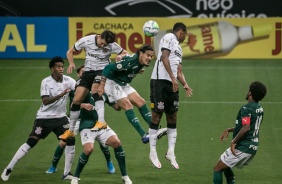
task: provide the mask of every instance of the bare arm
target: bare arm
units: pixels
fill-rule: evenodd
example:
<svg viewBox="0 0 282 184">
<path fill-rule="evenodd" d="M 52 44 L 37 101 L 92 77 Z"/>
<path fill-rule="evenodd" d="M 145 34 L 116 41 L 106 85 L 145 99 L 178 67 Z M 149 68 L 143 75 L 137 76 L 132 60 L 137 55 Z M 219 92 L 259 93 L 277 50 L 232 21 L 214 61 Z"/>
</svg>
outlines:
<svg viewBox="0 0 282 184">
<path fill-rule="evenodd" d="M 182 64 L 179 64 L 178 66 L 177 77 L 180 82 L 183 86 L 183 88 L 184 88 L 186 92 L 186 96 L 189 97 L 191 97 L 192 93 L 193 90 L 189 87 L 187 83 L 184 75 L 182 71 Z"/>
<path fill-rule="evenodd" d="M 126 50 L 122 50 L 124 51 L 120 54 L 116 56 L 115 60 L 116 62 L 120 61 L 123 57 L 129 54 Z"/>
<path fill-rule="evenodd" d="M 71 47 L 67 52 L 67 57 L 69 64 L 69 68 L 68 66 L 67 73 L 70 74 L 71 74 L 73 69 L 75 69 L 76 66 L 75 66 L 73 58 L 73 53 L 77 51 L 73 48 L 75 47 Z"/>
<path fill-rule="evenodd" d="M 54 97 L 46 96 L 41 96 L 42 102 L 44 105 L 48 105 L 51 104 L 56 101 L 63 97 L 63 96 L 72 90 L 69 89 L 64 90 L 61 94 L 60 94 Z"/>
<path fill-rule="evenodd" d="M 178 83 L 175 77 L 174 76 L 170 66 L 170 62 L 168 58 L 169 58 L 170 53 L 171 52 L 167 50 L 163 50 L 162 53 L 161 60 L 163 63 L 166 70 L 168 74 L 171 79 L 173 86 L 173 90 L 175 93 L 178 89 Z"/>
</svg>

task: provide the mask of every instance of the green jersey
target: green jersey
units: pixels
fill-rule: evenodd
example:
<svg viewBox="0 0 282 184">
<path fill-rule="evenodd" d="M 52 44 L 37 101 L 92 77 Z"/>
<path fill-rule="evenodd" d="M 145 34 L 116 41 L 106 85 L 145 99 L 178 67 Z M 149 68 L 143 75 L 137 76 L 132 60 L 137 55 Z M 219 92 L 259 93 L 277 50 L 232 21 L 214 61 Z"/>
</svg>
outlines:
<svg viewBox="0 0 282 184">
<path fill-rule="evenodd" d="M 241 107 L 237 116 L 235 128 L 233 134 L 233 139 L 236 137 L 243 125 L 245 120 L 249 117 L 250 119 L 250 130 L 243 136 L 241 140 L 236 143 L 236 147 L 235 148 L 245 153 L 254 154 L 256 154 L 257 149 L 259 142 L 259 129 L 263 119 L 263 113 L 264 115 L 263 109 L 260 104 L 255 102 L 251 102 Z"/>
<path fill-rule="evenodd" d="M 131 82 L 132 80 L 139 72 L 145 65 L 141 65 L 139 62 L 139 55 L 137 54 L 133 54 L 135 55 L 127 56 L 123 57 L 121 61 L 108 65 L 104 68 L 102 75 L 122 86 L 125 86 L 126 84 Z"/>
<path fill-rule="evenodd" d="M 82 131 L 84 129 L 89 129 L 93 128 L 93 127 L 98 119 L 98 117 L 97 113 L 94 109 L 90 111 L 84 110 L 86 109 L 81 109 L 80 112 L 80 122 L 79 131 Z M 90 104 L 94 105 L 94 101 L 91 97 L 91 94 L 89 93 L 86 97 L 83 103 L 90 103 Z"/>
</svg>

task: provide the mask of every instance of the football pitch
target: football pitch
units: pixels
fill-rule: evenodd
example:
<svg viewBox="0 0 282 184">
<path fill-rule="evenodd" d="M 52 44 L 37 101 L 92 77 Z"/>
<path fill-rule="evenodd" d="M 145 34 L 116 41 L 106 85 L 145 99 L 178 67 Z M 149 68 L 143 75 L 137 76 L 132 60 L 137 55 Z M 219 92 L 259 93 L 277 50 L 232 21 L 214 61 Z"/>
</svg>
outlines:
<svg viewBox="0 0 282 184">
<path fill-rule="evenodd" d="M 260 143 L 257 154 L 250 165 L 241 170 L 234 168 L 236 183 L 245 184 L 282 184 L 281 164 L 282 146 L 281 142 L 282 124 L 282 94 L 282 61 L 276 60 L 243 60 L 194 59 L 183 61 L 183 71 L 189 85 L 193 90 L 193 96 L 189 98 L 185 97 L 184 91 L 180 86 L 180 106 L 178 116 L 178 135 L 175 153 L 180 169 L 175 171 L 164 157 L 167 149 L 167 136 L 157 142 L 157 149 L 159 158 L 163 169 L 154 169 L 149 159 L 149 145 L 142 143 L 140 137 L 128 121 L 123 111 L 117 112 L 106 106 L 106 120 L 111 127 L 119 136 L 126 154 L 127 169 L 130 177 L 134 184 L 212 184 L 213 167 L 221 155 L 230 144 L 232 137 L 231 133 L 227 141 L 222 142 L 218 139 L 225 128 L 234 126 L 237 113 L 240 107 L 246 103 L 245 99 L 250 83 L 256 80 L 263 82 L 267 87 L 268 93 L 261 103 L 264 109 L 264 119 L 260 129 Z M 40 95 L 40 86 L 41 80 L 51 74 L 48 65 L 49 60 L 0 60 L 0 173 L 6 167 L 18 149 L 27 139 L 32 127 L 36 113 L 41 104 Z M 45 140 L 41 140 L 26 156 L 21 159 L 15 167 L 7 183 L 13 184 L 24 183 L 32 184 L 71 183 L 61 179 L 64 167 L 64 154 L 59 163 L 57 172 L 53 174 L 44 174 L 51 165 L 52 157 L 58 142 L 54 134 L 50 134 Z M 81 184 L 91 183 L 112 184 L 122 183 L 119 168 L 112 148 L 111 150 L 112 160 L 116 169 L 116 174 L 108 174 L 105 160 L 97 143 L 94 143 L 96 147 L 81 175 Z M 133 80 L 132 85 L 146 101 L 149 107 L 149 89 L 150 77 L 153 66 L 153 61 L 150 66 Z M 72 166 L 72 172 L 74 174 L 79 155 L 82 151 L 80 137 L 77 135 L 75 160 Z M 134 110 L 145 130 L 149 128 L 136 109 Z M 165 115 L 161 121 L 162 127 L 166 127 Z M 84 60 L 76 60 L 76 66 L 82 64 Z M 65 59 L 65 74 L 68 64 Z M 76 79 L 76 72 L 70 75 Z M 0 183 L 4 183 L 1 179 Z"/>
</svg>

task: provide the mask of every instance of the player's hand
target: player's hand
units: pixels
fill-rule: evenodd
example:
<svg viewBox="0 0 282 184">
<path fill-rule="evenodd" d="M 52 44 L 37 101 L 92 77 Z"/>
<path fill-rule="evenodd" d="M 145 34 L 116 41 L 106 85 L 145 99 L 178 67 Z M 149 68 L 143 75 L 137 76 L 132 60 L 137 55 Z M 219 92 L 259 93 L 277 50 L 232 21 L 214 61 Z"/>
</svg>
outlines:
<svg viewBox="0 0 282 184">
<path fill-rule="evenodd" d="M 232 140 L 230 147 L 231 151 L 234 156 L 236 156 L 235 149 L 236 144 L 235 143 L 234 144 Z"/>
<path fill-rule="evenodd" d="M 193 90 L 187 85 L 189 84 L 186 84 L 182 87 L 185 89 L 186 93 L 186 97 L 190 97 L 194 94 L 192 92 Z"/>
<path fill-rule="evenodd" d="M 94 106 L 92 104 L 88 103 L 83 103 L 82 105 L 82 109 L 83 108 L 88 111 L 90 111 L 94 109 Z"/>
<path fill-rule="evenodd" d="M 71 74 L 73 69 L 77 68 L 76 67 L 74 64 L 70 64 L 68 67 L 67 72 L 69 74 Z"/>
<path fill-rule="evenodd" d="M 177 92 L 178 90 L 178 83 L 176 79 L 176 78 L 173 77 L 172 79 L 172 83 L 173 87 L 172 88 L 173 92 Z"/>
<path fill-rule="evenodd" d="M 66 89 L 59 95 L 62 97 L 71 91 L 71 89 Z"/>
<path fill-rule="evenodd" d="M 122 56 L 121 55 L 117 55 L 115 59 L 116 62 L 119 62 L 122 58 Z"/>
<path fill-rule="evenodd" d="M 222 134 L 220 138 L 221 141 L 227 140 L 228 139 L 228 135 L 229 135 L 228 129 L 226 130 L 222 133 Z"/>
</svg>

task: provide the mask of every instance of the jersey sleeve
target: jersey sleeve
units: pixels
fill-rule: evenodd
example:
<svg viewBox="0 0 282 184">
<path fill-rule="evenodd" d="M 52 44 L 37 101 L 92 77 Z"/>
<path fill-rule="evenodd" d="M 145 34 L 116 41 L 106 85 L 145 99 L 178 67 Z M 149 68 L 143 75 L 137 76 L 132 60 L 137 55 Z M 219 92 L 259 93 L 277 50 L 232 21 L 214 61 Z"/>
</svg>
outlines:
<svg viewBox="0 0 282 184">
<path fill-rule="evenodd" d="M 77 51 L 81 51 L 85 46 L 87 38 L 85 37 L 83 37 L 77 41 L 74 45 L 74 49 Z"/>
<path fill-rule="evenodd" d="M 41 97 L 44 96 L 50 96 L 50 91 L 48 86 L 45 80 L 42 80 L 41 85 L 40 95 Z"/>
<path fill-rule="evenodd" d="M 243 125 L 248 124 L 250 124 L 250 121 L 252 113 L 252 109 L 248 107 L 244 106 L 243 106 L 241 110 L 241 115 L 240 113 L 242 123 Z"/>
<path fill-rule="evenodd" d="M 162 38 L 163 40 L 162 45 L 160 45 L 162 51 L 164 49 L 172 51 L 170 50 L 172 50 L 171 46 L 172 48 L 171 44 L 172 38 L 171 34 L 167 34 Z"/>
<path fill-rule="evenodd" d="M 121 54 L 123 50 L 121 46 L 115 42 L 113 43 L 112 44 L 112 52 L 117 54 Z"/>
<path fill-rule="evenodd" d="M 70 79 L 70 88 L 73 92 L 75 90 L 76 82 L 73 78 L 69 77 Z"/>
</svg>

